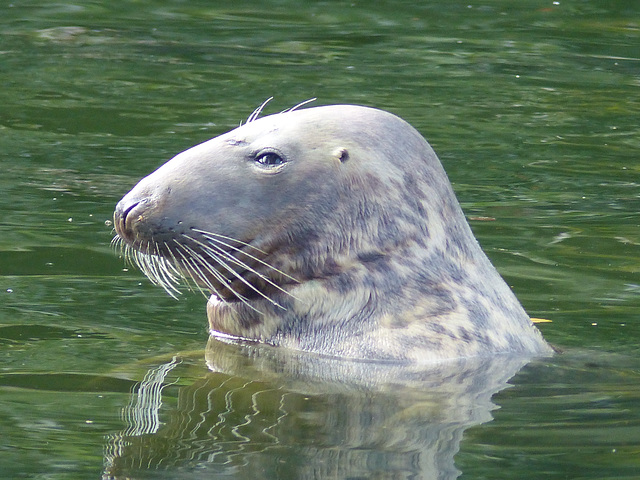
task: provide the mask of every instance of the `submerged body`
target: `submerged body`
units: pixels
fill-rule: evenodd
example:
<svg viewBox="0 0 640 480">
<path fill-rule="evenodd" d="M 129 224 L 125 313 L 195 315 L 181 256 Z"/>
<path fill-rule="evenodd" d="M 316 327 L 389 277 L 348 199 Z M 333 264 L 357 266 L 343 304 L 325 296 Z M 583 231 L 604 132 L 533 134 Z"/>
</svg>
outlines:
<svg viewBox="0 0 640 480">
<path fill-rule="evenodd" d="M 117 233 L 147 275 L 170 291 L 178 277 L 190 278 L 212 294 L 206 308 L 211 332 L 326 355 L 357 359 L 426 362 L 503 353 L 547 354 L 552 351 L 475 240 L 437 156 L 421 135 L 407 123 L 388 112 L 360 106 L 337 105 L 291 111 L 258 119 L 179 154 L 143 180 L 117 204 L 114 220 Z"/>
</svg>

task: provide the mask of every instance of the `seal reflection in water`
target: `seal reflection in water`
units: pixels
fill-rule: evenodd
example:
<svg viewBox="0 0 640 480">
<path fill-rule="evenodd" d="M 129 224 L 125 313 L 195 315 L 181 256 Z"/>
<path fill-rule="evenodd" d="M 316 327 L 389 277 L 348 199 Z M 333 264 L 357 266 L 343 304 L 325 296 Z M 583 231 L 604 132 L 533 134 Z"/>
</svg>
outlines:
<svg viewBox="0 0 640 480">
<path fill-rule="evenodd" d="M 151 280 L 175 295 L 178 282 L 187 278 L 211 294 L 207 307 L 211 334 L 345 358 L 428 363 L 447 359 L 507 353 L 548 354 L 552 351 L 475 240 L 437 156 L 421 135 L 409 124 L 388 112 L 361 106 L 337 105 L 287 111 L 258 119 L 259 108 L 244 125 L 177 155 L 143 180 L 117 204 L 114 219 L 116 232 L 125 252 Z"/>
</svg>

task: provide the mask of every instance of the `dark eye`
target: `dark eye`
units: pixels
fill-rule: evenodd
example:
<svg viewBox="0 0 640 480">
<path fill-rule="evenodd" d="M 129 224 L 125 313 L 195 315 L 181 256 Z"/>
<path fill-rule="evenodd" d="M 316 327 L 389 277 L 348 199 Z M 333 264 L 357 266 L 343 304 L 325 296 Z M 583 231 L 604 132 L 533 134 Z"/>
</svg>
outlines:
<svg viewBox="0 0 640 480">
<path fill-rule="evenodd" d="M 284 163 L 284 161 L 281 156 L 276 153 L 272 152 L 267 152 L 258 155 L 255 159 L 256 162 L 263 166 L 271 167 L 280 165 Z"/>
</svg>

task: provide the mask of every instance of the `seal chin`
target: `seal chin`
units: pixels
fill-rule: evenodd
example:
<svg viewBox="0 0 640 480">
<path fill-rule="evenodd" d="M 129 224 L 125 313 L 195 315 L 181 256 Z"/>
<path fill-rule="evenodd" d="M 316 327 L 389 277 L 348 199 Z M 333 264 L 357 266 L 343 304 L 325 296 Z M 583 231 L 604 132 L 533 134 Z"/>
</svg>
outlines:
<svg viewBox="0 0 640 480">
<path fill-rule="evenodd" d="M 211 329 L 219 334 L 328 355 L 371 360 L 426 362 L 510 352 L 549 354 L 551 350 L 475 240 L 439 160 L 425 139 L 406 122 L 387 112 L 364 107 L 341 105 L 291 111 L 258 119 L 254 114 L 247 124 L 179 154 L 143 180 L 117 204 L 114 215 L 115 241 L 129 260 L 174 297 L 179 293 L 179 283 L 192 283 L 208 297 L 207 312 Z"/>
</svg>

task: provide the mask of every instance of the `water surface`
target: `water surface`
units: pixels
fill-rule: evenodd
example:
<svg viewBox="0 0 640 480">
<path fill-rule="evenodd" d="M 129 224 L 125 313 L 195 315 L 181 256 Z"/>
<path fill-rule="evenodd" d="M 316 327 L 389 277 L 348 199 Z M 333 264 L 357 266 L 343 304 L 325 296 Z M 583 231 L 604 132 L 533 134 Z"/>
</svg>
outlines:
<svg viewBox="0 0 640 480">
<path fill-rule="evenodd" d="M 416 2 L 244 2 L 223 6 L 208 2 L 16 2 L 0 6 L 0 213 L 0 478 L 97 479 L 105 472 L 142 478 L 241 478 L 257 471 L 263 478 L 431 478 L 434 471 L 442 478 L 634 478 L 640 471 L 640 256 L 639 215 L 640 7 L 634 2 L 552 1 Z M 263 364 L 244 361 L 241 350 L 207 349 L 205 299 L 187 291 L 177 303 L 120 260 L 110 247 L 112 207 L 139 179 L 181 150 L 231 129 L 271 95 L 270 114 L 316 96 L 316 104 L 353 103 L 381 107 L 402 116 L 424 134 L 438 152 L 478 240 L 532 316 L 553 320 L 540 326 L 547 340 L 564 348 L 564 355 L 489 375 L 497 365 L 471 368 L 486 388 L 476 392 L 441 370 L 392 387 L 353 380 L 364 375 L 335 365 L 311 370 L 313 381 L 287 376 L 267 353 Z M 159 395 L 145 397 L 145 386 L 165 384 Z"/>
</svg>

